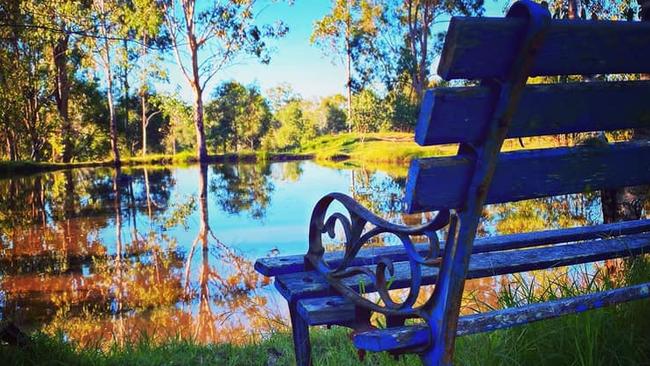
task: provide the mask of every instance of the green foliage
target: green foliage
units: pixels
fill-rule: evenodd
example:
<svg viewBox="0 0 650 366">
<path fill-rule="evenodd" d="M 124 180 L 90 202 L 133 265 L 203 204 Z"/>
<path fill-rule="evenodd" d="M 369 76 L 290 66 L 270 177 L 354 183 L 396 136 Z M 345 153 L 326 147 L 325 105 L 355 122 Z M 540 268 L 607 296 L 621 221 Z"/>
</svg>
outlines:
<svg viewBox="0 0 650 366">
<path fill-rule="evenodd" d="M 207 129 L 206 134 L 209 145 L 214 146 L 215 151 L 219 146 L 224 153 L 228 150 L 238 151 L 242 149 L 254 150 L 258 148 L 262 137 L 267 131 L 271 124 L 272 116 L 270 109 L 266 101 L 255 87 L 247 87 L 231 80 L 220 85 L 212 94 L 213 100 L 206 107 L 206 121 Z"/>
<path fill-rule="evenodd" d="M 367 51 L 378 35 L 378 24 L 382 9 L 381 2 L 370 0 L 332 0 L 332 8 L 331 12 L 315 23 L 314 28 L 310 41 L 322 48 L 325 54 L 331 56 L 333 60 L 346 59 L 348 70 L 348 89 L 358 90 L 362 89 L 369 79 L 365 73 L 358 73 L 352 76 L 352 69 L 361 70 L 351 64 L 364 63 Z"/>
<path fill-rule="evenodd" d="M 174 154 L 197 149 L 197 128 L 206 85 L 226 66 L 245 53 L 268 63 L 272 49 L 266 40 L 284 36 L 288 30 L 283 23 L 258 25 L 255 0 L 236 1 L 203 6 L 192 0 L 184 8 L 179 0 L 165 1 L 147 0 L 86 2 L 74 1 L 0 0 L 0 20 L 17 26 L 0 26 L 0 134 L 2 159 L 65 162 L 107 160 L 113 149 L 129 158 L 146 143 L 152 153 Z M 379 131 L 413 131 L 423 90 L 440 83 L 429 75 L 432 61 L 440 51 L 444 34 L 435 32 L 432 25 L 456 14 L 482 14 L 483 0 L 429 2 L 417 0 L 331 0 L 331 10 L 315 23 L 311 40 L 336 61 L 347 59 L 351 109 L 345 96 L 335 95 L 316 100 L 303 100 L 286 82 L 266 92 L 266 98 L 254 87 L 243 86 L 233 81 L 219 85 L 205 105 L 208 144 L 212 153 L 244 150 L 285 151 L 309 144 L 316 136 L 345 132 L 350 125 L 355 132 L 364 134 Z M 191 104 L 182 96 L 157 93 L 152 81 L 167 81 L 167 71 L 160 67 L 170 47 L 175 51 L 180 73 L 186 76 L 195 94 Z M 635 18 L 642 5 L 627 1 L 616 1 L 605 4 L 582 1 L 583 17 L 618 20 Z M 555 18 L 565 18 L 568 13 L 568 1 L 554 1 L 549 4 Z M 608 133 L 617 139 L 628 139 L 629 132 Z M 639 75 L 618 75 L 609 78 L 635 79 Z M 196 61 L 198 76 L 191 72 L 192 60 Z M 580 75 L 563 78 L 580 82 Z M 200 42 L 185 42 L 188 36 Z M 345 150 L 330 155 L 346 155 Z M 378 81 L 384 86 L 375 90 Z"/>
<path fill-rule="evenodd" d="M 164 131 L 163 145 L 165 153 L 175 154 L 180 151 L 186 151 L 194 148 L 196 141 L 196 133 L 193 125 L 191 108 L 182 101 L 178 95 L 172 95 L 158 94 L 152 100 L 162 112 L 163 117 L 168 121 L 163 129 Z"/>
<path fill-rule="evenodd" d="M 299 101 L 291 101 L 282 107 L 275 115 L 276 121 L 274 128 L 263 143 L 263 147 L 270 149 L 274 149 L 283 151 L 288 149 L 295 148 L 312 139 L 316 136 L 316 127 L 313 120 L 308 119 L 303 108 L 303 104 Z"/>
<path fill-rule="evenodd" d="M 345 111 L 345 98 L 341 95 L 335 95 L 321 99 L 320 108 L 320 118 L 317 122 L 320 133 L 324 134 L 341 132 L 346 130 L 347 126 L 347 115 Z"/>
<path fill-rule="evenodd" d="M 351 123 L 353 131 L 360 133 L 376 132 L 388 130 L 390 126 L 390 117 L 388 108 L 375 93 L 370 90 L 366 89 L 355 95 L 353 99 L 353 108 L 354 112 Z"/>
</svg>

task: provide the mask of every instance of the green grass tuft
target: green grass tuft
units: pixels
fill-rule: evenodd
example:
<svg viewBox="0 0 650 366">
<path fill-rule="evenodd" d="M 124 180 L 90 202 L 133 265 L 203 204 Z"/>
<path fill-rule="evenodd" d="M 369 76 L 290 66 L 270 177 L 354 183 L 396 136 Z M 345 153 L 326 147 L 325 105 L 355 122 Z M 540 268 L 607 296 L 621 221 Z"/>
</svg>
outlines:
<svg viewBox="0 0 650 366">
<path fill-rule="evenodd" d="M 373 133 L 365 134 L 349 133 L 321 136 L 295 150 L 301 153 L 313 154 L 317 160 L 336 161 L 349 159 L 362 162 L 387 163 L 404 163 L 416 158 L 454 154 L 456 150 L 455 145 L 448 145 L 428 147 L 422 147 L 413 142 L 413 134 L 391 132 L 389 133 Z"/>
</svg>

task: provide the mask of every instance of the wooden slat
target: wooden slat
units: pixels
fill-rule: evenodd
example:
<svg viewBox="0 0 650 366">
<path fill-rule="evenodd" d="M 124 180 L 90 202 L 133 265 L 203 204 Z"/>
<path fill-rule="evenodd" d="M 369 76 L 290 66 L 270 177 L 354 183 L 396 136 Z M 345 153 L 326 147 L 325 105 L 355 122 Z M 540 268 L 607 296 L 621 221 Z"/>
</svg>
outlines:
<svg viewBox="0 0 650 366">
<path fill-rule="evenodd" d="M 297 303 L 298 312 L 303 319 L 305 319 L 310 326 L 325 325 L 341 325 L 352 324 L 355 319 L 355 307 L 352 302 L 341 296 L 328 296 L 326 297 L 310 298 L 299 300 Z"/>
<path fill-rule="evenodd" d="M 546 84 L 530 85 L 525 88 L 517 111 L 513 117 L 508 133 L 509 138 L 590 131 L 607 131 L 621 129 L 650 127 L 650 106 L 647 101 L 650 91 L 650 81 L 631 81 L 629 82 L 605 82 Z M 424 99 L 415 133 L 415 141 L 421 145 L 467 142 L 472 143 L 479 142 L 490 118 L 492 102 L 488 87 L 459 87 L 457 88 L 439 88 L 428 91 Z"/>
<path fill-rule="evenodd" d="M 552 20 L 543 44 L 537 54 L 535 62 L 531 70 L 531 76 L 584 74 L 637 73 L 650 73 L 650 22 L 570 20 Z M 516 45 L 518 45 L 520 35 L 525 33 L 525 20 L 514 18 L 473 18 L 453 17 L 450 24 L 437 73 L 445 80 L 462 78 L 467 79 L 504 78 L 509 72 Z"/>
<path fill-rule="evenodd" d="M 648 252 L 650 247 L 650 233 L 644 233 L 630 236 L 607 239 L 588 241 L 578 243 L 512 251 L 503 251 L 473 254 L 470 260 L 470 266 L 467 278 L 476 278 L 541 269 L 591 262 L 619 257 L 644 253 Z M 305 298 L 311 298 L 337 295 L 327 282 L 324 277 L 314 271 L 277 275 L 275 284 L 280 293 L 289 301 L 293 301 Z M 392 281 L 392 288 L 403 288 L 409 286 L 411 279 L 408 262 L 400 262 L 395 264 L 395 275 Z M 423 284 L 434 284 L 438 274 L 438 268 L 424 267 L 422 271 Z M 346 285 L 357 290 L 360 283 L 364 281 L 362 276 L 354 276 L 343 280 Z M 366 292 L 371 292 L 375 290 L 372 284 L 365 284 Z M 367 266 L 373 270 L 375 266 Z"/>
<path fill-rule="evenodd" d="M 533 322 L 604 307 L 624 302 L 650 298 L 650 283 L 627 287 L 535 304 L 461 317 L 458 322 L 457 335 L 467 335 L 512 327 Z M 358 333 L 353 336 L 353 341 L 356 347 L 375 352 L 427 345 L 429 337 L 429 332 L 424 324 L 374 330 Z"/>
<path fill-rule="evenodd" d="M 650 231 L 650 220 L 636 220 L 630 221 L 571 228 L 512 234 L 477 239 L 474 244 L 473 253 L 480 253 L 492 251 L 518 249 L 542 245 L 554 244 L 624 235 L 635 234 Z M 260 258 L 255 262 L 255 269 L 260 273 L 266 276 L 271 276 L 304 271 L 304 255 L 291 255 L 287 256 Z M 367 248 L 360 251 L 352 262 L 353 266 L 376 264 L 379 257 L 387 258 L 396 262 L 409 260 L 402 245 L 393 245 L 391 246 Z M 343 257 L 343 251 L 325 253 L 325 260 L 333 267 L 339 264 Z M 421 254 L 426 254 L 428 250 L 428 245 L 420 244 L 415 246 Z M 440 243 L 444 251 L 444 241 Z"/>
<path fill-rule="evenodd" d="M 588 146 L 520 151 L 500 154 L 494 177 L 485 203 L 497 203 L 549 196 L 639 185 L 650 182 L 650 142 L 628 142 L 597 147 Z M 406 201 L 409 212 L 417 212 L 462 207 L 466 186 L 474 165 L 473 160 L 463 156 L 455 156 L 414 160 L 411 164 L 406 190 Z"/>
</svg>

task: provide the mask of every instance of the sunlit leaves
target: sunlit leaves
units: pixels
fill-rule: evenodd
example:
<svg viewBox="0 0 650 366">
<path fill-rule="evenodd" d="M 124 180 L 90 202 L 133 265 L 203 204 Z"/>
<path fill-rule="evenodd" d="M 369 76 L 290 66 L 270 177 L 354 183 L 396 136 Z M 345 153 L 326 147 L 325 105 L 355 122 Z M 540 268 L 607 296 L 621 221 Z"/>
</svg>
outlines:
<svg viewBox="0 0 650 366">
<path fill-rule="evenodd" d="M 215 150 L 222 148 L 223 152 L 244 149 L 254 150 L 259 148 L 262 136 L 268 131 L 272 118 L 270 109 L 265 99 L 255 87 L 246 87 L 236 82 L 232 81 L 223 83 L 216 88 L 212 94 L 213 100 L 206 107 L 206 132 L 208 140 Z"/>
</svg>

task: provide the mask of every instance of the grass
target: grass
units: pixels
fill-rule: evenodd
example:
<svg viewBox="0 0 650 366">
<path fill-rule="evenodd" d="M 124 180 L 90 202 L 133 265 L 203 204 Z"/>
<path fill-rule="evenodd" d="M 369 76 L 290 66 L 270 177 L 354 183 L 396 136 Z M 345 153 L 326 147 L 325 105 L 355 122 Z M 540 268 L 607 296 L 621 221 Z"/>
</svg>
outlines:
<svg viewBox="0 0 650 366">
<path fill-rule="evenodd" d="M 650 301 L 646 299 L 534 323 L 524 326 L 459 338 L 456 350 L 457 364 L 466 365 L 640 365 L 650 365 Z M 650 261 L 647 256 L 617 261 L 619 271 L 612 274 L 602 266 L 595 274 L 590 275 L 586 269 L 576 278 L 567 281 L 566 272 L 533 271 L 533 276 L 515 275 L 512 281 L 502 287 L 498 297 L 499 307 L 510 307 L 574 296 L 650 281 Z M 539 280 L 534 273 L 547 274 Z"/>
<path fill-rule="evenodd" d="M 306 144 L 296 151 L 302 153 L 313 154 L 316 160 L 333 160 L 333 161 L 350 159 L 355 161 L 372 162 L 401 163 L 416 158 L 453 154 L 456 150 L 455 145 L 447 145 L 428 147 L 422 147 L 413 142 L 413 134 L 407 133 L 389 132 L 385 133 L 371 133 L 367 134 L 349 133 L 321 136 Z"/>
<path fill-rule="evenodd" d="M 581 366 L 604 365 L 648 365 L 650 361 L 650 301 L 642 300 L 504 330 L 462 337 L 457 340 L 455 357 L 457 365 L 577 365 Z M 0 347 L 0 359 L 3 365 L 265 365 L 293 365 L 293 348 L 290 333 L 275 333 L 263 340 L 244 345 L 217 344 L 213 345 L 201 345 L 189 340 L 174 339 L 159 343 L 144 335 L 136 342 L 119 346 L 113 345 L 105 349 L 97 347 L 80 348 L 58 335 L 53 336 L 35 332 L 32 336 L 33 344 L 22 348 L 5 345 Z M 599 272 L 599 277 L 591 276 L 586 283 L 582 280 L 566 281 L 566 276 L 559 275 L 535 282 L 535 276 L 515 276 L 510 284 L 503 286 L 498 296 L 499 306 L 517 306 L 525 303 L 547 300 L 562 296 L 573 296 L 587 292 L 643 282 L 650 279 L 650 264 L 646 258 L 621 262 L 624 270 L 614 277 Z M 358 361 L 357 352 L 350 343 L 348 329 L 334 327 L 329 330 L 322 328 L 312 328 L 312 350 L 314 365 L 337 366 L 372 365 L 384 366 L 420 364 L 416 356 L 411 355 L 395 359 L 386 354 L 369 354 L 364 362 Z"/>
<path fill-rule="evenodd" d="M 451 144 L 421 147 L 414 142 L 414 135 L 410 133 L 390 132 L 361 134 L 357 133 L 346 133 L 321 136 L 295 150 L 299 153 L 310 154 L 319 162 L 328 162 L 351 161 L 355 163 L 381 163 L 386 164 L 405 163 L 413 159 L 437 156 L 446 156 L 456 154 L 458 148 L 457 144 Z M 509 139 L 504 142 L 504 151 L 518 150 L 524 148 L 528 149 L 545 148 L 557 146 L 558 142 L 550 136 L 518 139 Z"/>
<path fill-rule="evenodd" d="M 135 343 L 121 346 L 113 346 L 104 350 L 97 348 L 80 348 L 64 340 L 63 336 L 49 336 L 39 333 L 32 336 L 33 344 L 22 349 L 15 349 L 10 346 L 0 346 L 0 359 L 3 365 L 224 365 L 293 365 L 293 348 L 290 334 L 280 333 L 271 336 L 263 342 L 237 346 L 228 344 L 200 345 L 188 340 L 171 340 L 161 344 L 153 342 L 147 337 L 143 337 Z M 316 330 L 311 334 L 314 345 L 315 365 L 357 365 L 356 353 L 349 341 L 346 330 L 339 328 L 328 331 Z M 390 358 L 385 355 L 373 355 L 371 359 L 381 365 L 390 365 L 394 364 Z"/>
<path fill-rule="evenodd" d="M 95 167 L 106 166 L 113 166 L 113 160 L 101 160 L 94 161 L 63 163 L 40 162 L 28 161 L 0 161 L 0 176 L 25 175 L 64 169 Z M 231 162 L 242 161 L 246 162 L 267 161 L 277 161 L 300 160 L 310 159 L 314 156 L 307 154 L 285 153 L 277 153 L 261 151 L 240 151 L 242 152 L 223 154 L 209 155 L 209 162 Z M 146 156 L 135 156 L 122 158 L 121 164 L 123 166 L 162 165 L 185 165 L 198 162 L 194 152 L 183 152 L 175 155 L 157 154 L 150 154 Z"/>
</svg>

